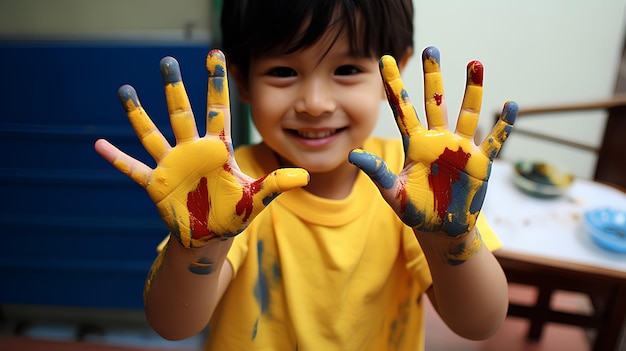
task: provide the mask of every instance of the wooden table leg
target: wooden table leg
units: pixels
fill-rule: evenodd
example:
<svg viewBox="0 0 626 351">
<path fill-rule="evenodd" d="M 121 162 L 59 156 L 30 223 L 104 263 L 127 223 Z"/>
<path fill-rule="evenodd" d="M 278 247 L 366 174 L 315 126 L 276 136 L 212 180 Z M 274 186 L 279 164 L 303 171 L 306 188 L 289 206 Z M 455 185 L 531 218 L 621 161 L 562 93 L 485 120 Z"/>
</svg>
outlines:
<svg viewBox="0 0 626 351">
<path fill-rule="evenodd" d="M 532 306 L 521 305 L 511 302 L 509 308 L 509 315 L 525 318 L 530 321 L 530 327 L 527 336 L 529 340 L 539 340 L 542 335 L 543 327 L 547 322 L 571 325 L 596 330 L 596 336 L 591 345 L 593 351 L 619 351 L 619 345 L 626 319 L 626 275 L 621 272 L 523 255 L 497 253 L 496 256 L 500 262 L 510 283 L 516 283 L 536 287 L 539 291 L 536 303 Z M 556 290 L 570 291 L 586 294 L 594 300 L 594 315 L 588 315 L 552 310 L 550 304 L 552 293 Z"/>
<path fill-rule="evenodd" d="M 614 290 L 607 302 L 605 312 L 603 318 L 603 326 L 598 328 L 596 338 L 594 344 L 593 351 L 603 351 L 605 350 L 618 351 L 619 345 L 624 328 L 626 324 L 626 282 L 621 282 L 615 286 Z"/>
<path fill-rule="evenodd" d="M 526 338 L 532 341 L 537 341 L 541 338 L 544 326 L 547 320 L 545 313 L 542 312 L 546 311 L 550 311 L 550 306 L 553 290 L 549 288 L 540 287 L 536 303 L 533 309 L 533 315 L 529 317 L 530 321 L 530 325 L 529 330 Z"/>
</svg>

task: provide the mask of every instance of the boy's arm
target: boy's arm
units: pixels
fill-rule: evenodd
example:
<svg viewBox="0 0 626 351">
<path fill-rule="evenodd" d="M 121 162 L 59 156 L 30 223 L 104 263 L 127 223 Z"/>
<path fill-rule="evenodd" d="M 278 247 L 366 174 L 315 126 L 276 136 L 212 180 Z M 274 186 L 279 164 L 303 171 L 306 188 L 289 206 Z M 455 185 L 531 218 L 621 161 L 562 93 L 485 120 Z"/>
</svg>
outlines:
<svg viewBox="0 0 626 351">
<path fill-rule="evenodd" d="M 180 340 L 194 335 L 201 331 L 207 324 L 232 277 L 232 268 L 226 258 L 227 253 L 231 246 L 233 238 L 229 238 L 225 240 L 214 240 L 200 248 L 189 249 L 182 246 L 178 240 L 171 239 L 160 253 L 150 271 L 144 294 L 145 309 L 146 317 L 153 329 L 166 339 L 171 340 Z"/>
<path fill-rule="evenodd" d="M 96 151 L 119 170 L 145 188 L 170 232 L 169 243 L 154 262 L 147 281 L 144 296 L 147 318 L 156 331 L 170 340 L 190 337 L 205 327 L 233 272 L 225 258 L 235 236 L 243 231 L 261 210 L 281 192 L 308 184 L 308 173 L 301 169 L 279 169 L 260 179 L 253 179 L 241 172 L 234 158 L 230 134 L 230 114 L 226 65 L 223 53 L 214 49 L 207 56 L 208 81 L 206 134 L 200 138 L 183 83 L 179 66 L 175 59 L 166 56 L 160 63 L 170 120 L 177 144 L 172 147 L 154 124 L 140 104 L 135 90 L 127 85 L 120 88 L 118 94 L 133 128 L 146 150 L 155 160 L 157 165 L 154 169 L 124 153 L 105 140 L 98 140 L 95 145 Z"/>
<path fill-rule="evenodd" d="M 378 186 L 383 196 L 405 224 L 412 227 L 428 261 L 433 281 L 430 295 L 442 319 L 457 333 L 470 339 L 480 339 L 491 335 L 503 321 L 508 305 L 508 297 L 506 279 L 498 263 L 489 250 L 485 248 L 475 226 L 485 196 L 492 163 L 511 130 L 518 108 L 516 103 L 510 101 L 505 104 L 501 118 L 480 146 L 475 145 L 473 139 L 478 122 L 482 99 L 483 66 L 479 61 L 468 63 L 466 90 L 455 132 L 448 130 L 446 108 L 440 69 L 440 56 L 437 48 L 429 47 L 423 53 L 425 104 L 428 129 L 420 123 L 403 84 L 395 60 L 388 56 L 381 58 L 380 66 L 387 96 L 403 138 L 405 153 L 405 167 L 399 175 L 393 174 L 379 157 L 356 149 L 349 155 L 350 161 L 367 173 Z"/>
</svg>

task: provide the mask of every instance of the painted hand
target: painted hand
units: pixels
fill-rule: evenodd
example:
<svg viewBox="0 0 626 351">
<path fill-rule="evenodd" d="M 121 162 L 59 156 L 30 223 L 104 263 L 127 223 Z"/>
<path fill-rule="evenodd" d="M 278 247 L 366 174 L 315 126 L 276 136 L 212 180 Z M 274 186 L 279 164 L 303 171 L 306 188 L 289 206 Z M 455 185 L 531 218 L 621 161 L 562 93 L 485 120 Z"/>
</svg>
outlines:
<svg viewBox="0 0 626 351">
<path fill-rule="evenodd" d="M 229 95 L 224 54 L 214 49 L 208 54 L 206 62 L 209 73 L 206 136 L 199 137 L 193 113 L 182 80 L 178 62 L 170 57 L 164 58 L 160 64 L 171 123 L 176 140 L 176 147 L 171 146 L 143 109 L 133 88 L 127 85 L 120 87 L 118 94 L 133 127 L 146 150 L 156 161 L 158 165 L 154 169 L 124 153 L 104 140 L 98 140 L 95 145 L 97 152 L 122 172 L 146 189 L 171 233 L 187 248 L 204 246 L 211 239 L 232 237 L 244 230 L 257 214 L 282 192 L 308 184 L 308 173 L 302 169 L 279 169 L 260 179 L 253 179 L 241 172 L 234 159 L 230 131 Z"/>
<path fill-rule="evenodd" d="M 474 226 L 483 203 L 493 160 L 510 133 L 519 108 L 515 102 L 506 102 L 500 119 L 479 147 L 474 143 L 473 137 L 477 127 L 482 99 L 483 65 L 477 61 L 470 62 L 467 67 L 467 81 L 465 93 L 455 132 L 449 131 L 440 67 L 440 53 L 435 47 L 425 48 L 422 56 L 424 75 L 425 105 L 428 129 L 421 124 L 406 91 L 395 61 L 391 56 L 381 58 L 380 67 L 388 99 L 402 136 L 405 150 L 405 167 L 398 175 L 390 171 L 382 159 L 362 150 L 353 150 L 349 157 L 350 161 L 369 175 L 380 189 L 381 193 L 405 224 L 423 232 L 444 232 L 451 237 L 458 237 L 470 231 Z"/>
</svg>

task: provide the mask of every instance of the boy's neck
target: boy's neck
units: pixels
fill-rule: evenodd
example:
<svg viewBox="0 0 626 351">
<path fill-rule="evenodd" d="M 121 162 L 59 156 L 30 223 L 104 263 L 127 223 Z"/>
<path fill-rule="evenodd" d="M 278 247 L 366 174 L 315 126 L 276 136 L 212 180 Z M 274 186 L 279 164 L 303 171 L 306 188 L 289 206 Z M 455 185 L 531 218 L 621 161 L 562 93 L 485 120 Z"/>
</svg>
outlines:
<svg viewBox="0 0 626 351">
<path fill-rule="evenodd" d="M 339 200 L 347 197 L 351 192 L 360 170 L 355 166 L 351 164 L 346 159 L 346 162 L 333 170 L 328 172 L 314 173 L 310 173 L 310 180 L 308 185 L 302 189 L 312 194 L 323 198 Z M 287 164 L 277 153 L 273 152 L 277 162 L 280 167 L 294 167 Z"/>
<path fill-rule="evenodd" d="M 324 198 L 333 199 L 337 200 L 346 198 L 351 192 L 360 170 L 346 161 L 345 165 L 343 165 L 330 172 L 318 173 L 310 173 L 310 183 L 303 189 L 315 195 Z"/>
</svg>

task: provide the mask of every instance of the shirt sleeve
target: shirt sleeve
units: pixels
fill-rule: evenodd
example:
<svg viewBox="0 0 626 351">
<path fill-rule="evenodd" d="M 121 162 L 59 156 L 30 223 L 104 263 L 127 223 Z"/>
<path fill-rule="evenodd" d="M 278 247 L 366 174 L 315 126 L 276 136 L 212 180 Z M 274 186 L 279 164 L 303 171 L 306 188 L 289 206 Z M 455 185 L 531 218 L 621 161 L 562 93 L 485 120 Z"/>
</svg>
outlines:
<svg viewBox="0 0 626 351">
<path fill-rule="evenodd" d="M 484 244 L 490 251 L 494 251 L 502 247 L 502 243 L 501 242 L 485 218 L 485 216 L 481 213 L 478 217 L 476 224 L 476 227 L 482 238 Z"/>
</svg>

